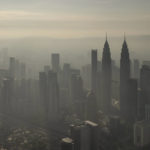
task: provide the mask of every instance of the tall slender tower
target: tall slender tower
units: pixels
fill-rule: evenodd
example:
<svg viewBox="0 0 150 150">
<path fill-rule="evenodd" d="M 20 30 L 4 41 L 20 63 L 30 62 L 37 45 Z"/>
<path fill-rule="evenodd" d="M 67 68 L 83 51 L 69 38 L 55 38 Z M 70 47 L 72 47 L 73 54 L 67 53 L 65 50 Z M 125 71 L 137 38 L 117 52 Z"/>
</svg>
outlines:
<svg viewBox="0 0 150 150">
<path fill-rule="evenodd" d="M 128 104 L 127 106 L 128 92 L 128 83 L 130 76 L 130 63 L 129 52 L 126 40 L 124 37 L 124 42 L 123 42 L 121 54 L 120 65 L 120 107 L 121 115 L 126 116 L 127 112 L 125 111 L 129 110 L 127 108 Z"/>
<path fill-rule="evenodd" d="M 111 55 L 109 45 L 107 40 L 107 36 L 106 38 L 106 41 L 104 45 L 103 51 L 102 62 L 102 109 L 105 113 L 109 113 L 111 108 L 111 79 L 112 75 L 111 60 Z"/>
<path fill-rule="evenodd" d="M 91 53 L 91 61 L 92 67 L 91 74 L 92 80 L 91 78 L 92 83 L 91 86 L 92 84 L 92 89 L 95 95 L 96 95 L 96 91 L 97 81 L 96 77 L 97 79 L 97 50 L 92 50 Z"/>
<path fill-rule="evenodd" d="M 60 57 L 59 53 L 53 53 L 51 56 L 51 58 L 52 70 L 57 73 L 60 71 Z"/>
</svg>

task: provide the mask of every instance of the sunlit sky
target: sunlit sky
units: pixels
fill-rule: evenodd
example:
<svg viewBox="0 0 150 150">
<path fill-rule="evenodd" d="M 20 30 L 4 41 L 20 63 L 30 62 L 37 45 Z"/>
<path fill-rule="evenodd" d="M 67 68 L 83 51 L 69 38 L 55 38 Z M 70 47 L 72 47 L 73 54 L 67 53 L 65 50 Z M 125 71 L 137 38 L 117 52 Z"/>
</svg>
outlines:
<svg viewBox="0 0 150 150">
<path fill-rule="evenodd" d="M 92 37 L 100 37 L 104 36 L 106 32 L 111 36 L 121 36 L 125 32 L 129 35 L 150 35 L 150 0 L 0 0 L 0 38 L 7 38 L 30 37 L 40 37 L 63 38 L 69 38 Z"/>
</svg>

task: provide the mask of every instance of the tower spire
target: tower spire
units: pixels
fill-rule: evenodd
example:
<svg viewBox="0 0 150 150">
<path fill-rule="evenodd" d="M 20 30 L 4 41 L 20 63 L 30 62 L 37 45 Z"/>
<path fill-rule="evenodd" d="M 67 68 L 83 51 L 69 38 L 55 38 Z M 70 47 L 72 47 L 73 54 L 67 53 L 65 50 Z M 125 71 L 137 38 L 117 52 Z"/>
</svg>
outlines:
<svg viewBox="0 0 150 150">
<path fill-rule="evenodd" d="M 106 42 L 107 40 L 107 31 L 106 33 Z"/>
<path fill-rule="evenodd" d="M 126 41 L 126 35 L 124 31 L 124 41 Z"/>
</svg>

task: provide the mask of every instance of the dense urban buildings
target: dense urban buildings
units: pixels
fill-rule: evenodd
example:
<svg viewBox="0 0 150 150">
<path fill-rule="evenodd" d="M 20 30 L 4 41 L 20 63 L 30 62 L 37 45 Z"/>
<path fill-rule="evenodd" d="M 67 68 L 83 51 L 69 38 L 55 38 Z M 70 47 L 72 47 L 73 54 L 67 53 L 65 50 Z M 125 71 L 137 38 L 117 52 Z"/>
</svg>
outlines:
<svg viewBox="0 0 150 150">
<path fill-rule="evenodd" d="M 0 129 L 1 133 L 0 140 L 0 145 L 4 148 L 10 150 L 10 147 L 18 147 L 21 149 L 30 149 L 51 150 L 125 150 L 129 149 L 134 150 L 146 150 L 150 148 L 150 77 L 150 70 L 149 61 L 142 61 L 144 62 L 141 66 L 138 59 L 134 59 L 133 67 L 131 67 L 132 60 L 126 39 L 125 38 L 121 49 L 120 68 L 116 60 L 111 59 L 111 52 L 107 37 L 106 39 L 102 53 L 102 59 L 99 58 L 101 52 L 95 48 L 90 51 L 89 63 L 85 64 L 81 64 L 80 68 L 74 66 L 70 63 L 65 61 L 64 64 L 59 63 L 64 61 L 59 53 L 54 53 L 49 56 L 49 64 L 45 63 L 38 71 L 38 75 L 32 76 L 29 74 L 35 71 L 35 68 L 31 69 L 27 62 L 26 63 L 22 62 L 16 57 L 12 57 L 8 58 L 8 52 L 3 50 L 4 55 L 0 57 L 3 61 L 0 70 L 0 122 L 1 120 Z M 36 135 L 37 138 L 33 138 L 32 135 Z"/>
</svg>

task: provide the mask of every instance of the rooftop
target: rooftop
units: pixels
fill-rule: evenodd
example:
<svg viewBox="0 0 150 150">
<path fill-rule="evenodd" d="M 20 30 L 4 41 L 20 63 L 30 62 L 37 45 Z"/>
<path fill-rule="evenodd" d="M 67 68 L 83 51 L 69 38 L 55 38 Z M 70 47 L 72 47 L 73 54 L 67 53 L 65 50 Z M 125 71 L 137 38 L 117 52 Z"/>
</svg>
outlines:
<svg viewBox="0 0 150 150">
<path fill-rule="evenodd" d="M 67 138 L 63 138 L 62 141 L 62 142 L 67 143 L 73 143 L 73 140 L 71 138 L 65 137 Z"/>
<path fill-rule="evenodd" d="M 91 121 L 88 120 L 84 122 L 86 123 L 84 124 L 89 125 L 95 127 L 97 127 L 99 125 Z"/>
</svg>

